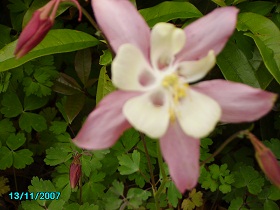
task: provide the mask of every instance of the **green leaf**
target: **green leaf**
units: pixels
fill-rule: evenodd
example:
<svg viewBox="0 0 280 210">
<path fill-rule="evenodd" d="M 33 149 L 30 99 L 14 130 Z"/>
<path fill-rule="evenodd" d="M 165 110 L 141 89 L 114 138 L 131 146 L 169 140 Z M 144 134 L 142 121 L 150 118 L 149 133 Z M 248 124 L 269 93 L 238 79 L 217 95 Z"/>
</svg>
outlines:
<svg viewBox="0 0 280 210">
<path fill-rule="evenodd" d="M 29 95 L 31 96 L 26 96 L 24 99 L 24 111 L 26 111 L 35 110 L 40 108 L 44 106 L 48 101 L 48 97 L 40 97 L 33 95 Z"/>
<path fill-rule="evenodd" d="M 19 134 L 14 134 L 10 135 L 6 142 L 7 146 L 12 150 L 16 150 L 17 149 L 25 143 L 26 139 L 24 134 L 22 133 L 17 133 Z"/>
<path fill-rule="evenodd" d="M 275 202 L 270 200 L 266 200 L 264 203 L 264 210 L 279 210 L 279 206 Z"/>
<path fill-rule="evenodd" d="M 238 5 L 239 10 L 240 8 L 240 13 L 249 12 L 260 14 L 260 15 L 265 16 L 269 14 L 273 8 L 274 6 L 275 8 L 275 4 L 274 2 L 266 1 L 260 1 L 250 2 L 246 1 Z"/>
<path fill-rule="evenodd" d="M 112 61 L 112 55 L 111 53 L 108 49 L 106 50 L 101 51 L 104 53 L 100 56 L 99 64 L 102 65 L 109 65 Z"/>
<path fill-rule="evenodd" d="M 72 154 L 68 152 L 68 150 L 64 148 L 58 147 L 52 147 L 46 150 L 46 158 L 44 160 L 46 164 L 52 166 L 60 164 L 65 162 L 69 160 L 72 156 Z"/>
<path fill-rule="evenodd" d="M 124 188 L 124 184 L 121 182 L 116 181 L 118 180 L 114 180 L 112 184 L 112 187 L 110 188 L 112 191 L 113 192 L 117 195 L 119 196 L 123 196 Z"/>
<path fill-rule="evenodd" d="M 11 152 L 7 147 L 3 146 L 0 149 L 0 169 L 3 170 L 12 166 L 13 162 L 13 157 Z"/>
<path fill-rule="evenodd" d="M 26 200 L 28 201 L 23 201 L 22 200 L 21 205 L 24 210 L 32 210 L 30 209 L 35 210 L 45 210 L 45 208 L 39 205 L 36 201 L 32 200 L 33 201 Z"/>
<path fill-rule="evenodd" d="M 167 195 L 168 201 L 170 202 L 173 207 L 177 207 L 179 199 L 183 198 L 182 197 L 182 194 L 180 193 L 173 182 L 169 182 L 166 184 L 167 190 L 168 188 Z"/>
<path fill-rule="evenodd" d="M 97 39 L 90 35 L 83 32 L 67 29 L 57 29 L 51 30 L 49 32 L 42 42 L 38 45 L 29 53 L 25 56 L 19 59 L 15 59 L 14 52 L 16 45 L 17 41 L 10 43 L 0 50 L 0 71 L 5 71 L 14 68 L 23 64 L 30 60 L 43 56 L 52 54 L 70 52 L 95 46 L 100 43 Z"/>
<path fill-rule="evenodd" d="M 82 83 L 84 84 L 84 86 L 86 85 L 91 71 L 91 65 L 92 61 L 91 57 L 91 53 L 90 49 L 86 49 L 78 51 L 75 57 L 75 70 Z"/>
<path fill-rule="evenodd" d="M 174 19 L 183 18 L 187 19 L 188 18 L 198 18 L 202 16 L 201 12 L 193 5 L 191 3 L 187 2 L 186 2 L 165 1 L 153 7 L 145 9 L 139 10 L 140 13 L 144 18 L 150 27 L 154 26 L 156 23 L 161 22 L 167 22 Z"/>
<path fill-rule="evenodd" d="M 31 113 L 27 112 L 23 112 L 19 120 L 19 125 L 22 130 L 26 130 L 25 131 L 30 133 L 32 129 L 32 128 L 37 131 L 39 132 L 45 130 L 47 127 L 46 121 L 44 117 L 38 114 Z"/>
<path fill-rule="evenodd" d="M 18 116 L 20 114 L 23 112 L 22 106 L 20 101 L 18 97 L 15 93 L 5 93 L 1 102 L 3 106 L 1 109 L 1 113 L 5 115 L 4 116 L 9 118 Z"/>
<path fill-rule="evenodd" d="M 49 206 L 48 204 L 48 210 L 55 210 L 62 209 L 65 202 L 65 201 L 61 199 L 59 200 L 53 200 L 50 204 Z"/>
<path fill-rule="evenodd" d="M 54 186 L 50 180 L 46 180 L 40 179 L 37 177 L 33 177 L 32 181 L 31 179 L 31 184 L 33 184 L 28 187 L 29 192 L 34 192 L 34 194 L 35 196 L 37 192 L 56 192 L 56 190 Z M 46 200 L 37 199 L 36 201 L 42 206 L 45 206 L 48 201 Z"/>
<path fill-rule="evenodd" d="M 67 96 L 67 97 L 66 101 L 64 105 L 65 107 L 65 111 L 68 121 L 69 124 L 73 123 L 72 122 L 80 112 L 84 106 L 86 97 L 84 94 L 80 93 L 80 94 L 71 95 Z"/>
<path fill-rule="evenodd" d="M 279 49 L 280 41 L 280 32 L 278 27 L 269 19 L 263 16 L 257 14 L 251 13 L 243 13 L 238 15 L 238 22 L 237 29 L 241 31 L 251 31 L 244 34 L 252 38 L 255 42 L 263 58 L 265 65 L 269 71 L 277 81 L 280 84 L 280 53 Z"/>
<path fill-rule="evenodd" d="M 264 178 L 260 175 L 258 171 L 257 171 L 252 167 L 250 166 L 246 166 L 242 164 L 237 164 L 235 167 L 236 170 L 233 173 L 235 178 L 235 182 L 233 184 L 236 188 L 247 187 L 249 192 L 254 195 L 256 195 L 261 191 L 262 187 L 264 184 Z"/>
<path fill-rule="evenodd" d="M 2 197 L 2 195 L 10 191 L 10 187 L 11 186 L 7 185 L 9 181 L 8 179 L 2 176 L 0 176 L 0 197 Z"/>
<path fill-rule="evenodd" d="M 139 170 L 140 158 L 140 153 L 138 151 L 134 150 L 132 154 L 132 159 L 129 155 L 125 154 L 121 154 L 123 155 L 117 157 L 119 161 L 120 166 L 118 167 L 118 171 L 119 169 L 121 175 L 128 175 L 134 173 Z"/>
<path fill-rule="evenodd" d="M 88 203 L 84 203 L 83 205 L 80 205 L 76 203 L 72 203 L 68 205 L 66 205 L 64 206 L 64 210 L 99 210 L 99 207 L 98 206 L 93 204 L 89 205 Z"/>
<path fill-rule="evenodd" d="M 27 164 L 28 165 L 29 165 L 34 162 L 33 158 L 32 157 L 33 153 L 28 149 L 23 149 L 18 151 L 17 151 L 13 153 L 13 162 L 14 160 L 13 164 L 15 168 L 20 169 L 25 168 Z"/>
<path fill-rule="evenodd" d="M 65 132 L 67 128 L 67 123 L 62 121 L 54 121 L 50 123 L 52 124 L 51 125 L 49 129 L 51 131 L 55 134 L 61 134 Z"/>
<path fill-rule="evenodd" d="M 255 71 L 244 54 L 238 47 L 237 45 L 232 42 L 228 42 L 226 46 L 217 58 L 217 64 L 221 70 L 225 78 L 228 80 L 242 83 L 247 84 L 254 87 L 260 88 L 260 85 L 257 78 L 255 74 Z"/>
<path fill-rule="evenodd" d="M 13 127 L 13 123 L 6 118 L 7 119 L 0 120 L 0 142 L 3 142 L 4 143 L 10 135 L 11 134 L 15 132 L 15 128 Z"/>
<path fill-rule="evenodd" d="M 83 173 L 88 177 L 89 177 L 91 172 L 101 168 L 102 166 L 102 164 L 100 162 L 94 155 L 90 156 L 83 155 L 81 158 L 82 166 L 83 166 L 82 169 Z"/>
<path fill-rule="evenodd" d="M 151 193 L 148 191 L 137 188 L 131 188 L 128 190 L 127 197 L 128 201 L 129 199 L 129 206 L 133 207 L 131 208 L 134 209 L 139 208 L 139 206 L 151 196 Z"/>
<path fill-rule="evenodd" d="M 0 24 L 1 37 L 0 38 L 0 48 L 2 48 L 6 45 L 11 42 L 10 34 L 11 28 L 4 25 Z"/>
<path fill-rule="evenodd" d="M 82 189 L 83 199 L 82 197 L 83 202 L 87 202 L 91 203 L 96 202 L 96 201 L 98 198 L 102 198 L 104 194 L 104 190 L 106 189 L 103 184 L 99 183 L 104 180 L 105 174 L 106 173 L 100 173 L 94 172 L 96 173 L 93 173 L 88 181 L 88 182 L 83 185 Z"/>
<path fill-rule="evenodd" d="M 121 137 L 120 136 L 120 141 L 121 139 L 123 146 L 124 144 L 125 149 L 127 152 L 131 150 L 137 143 L 138 141 L 139 143 L 140 137 L 139 132 L 134 129 L 130 129 L 126 131 L 125 131 Z"/>
<path fill-rule="evenodd" d="M 115 90 L 115 88 L 111 81 L 111 80 L 107 74 L 106 70 L 106 66 L 103 66 L 100 71 L 98 82 L 96 97 L 96 104 L 98 104 L 101 99 L 105 96 L 111 92 Z"/>
<path fill-rule="evenodd" d="M 245 208 L 242 208 L 242 207 L 244 203 L 243 199 L 240 197 L 238 197 L 232 200 L 228 209 L 229 210 L 236 210 L 239 209 L 237 210 L 242 210 Z"/>
<path fill-rule="evenodd" d="M 276 157 L 278 159 L 280 159 L 280 140 L 275 138 L 271 138 L 273 139 L 270 139 L 270 141 L 264 141 L 263 143 L 268 147 L 269 147 Z"/>
</svg>

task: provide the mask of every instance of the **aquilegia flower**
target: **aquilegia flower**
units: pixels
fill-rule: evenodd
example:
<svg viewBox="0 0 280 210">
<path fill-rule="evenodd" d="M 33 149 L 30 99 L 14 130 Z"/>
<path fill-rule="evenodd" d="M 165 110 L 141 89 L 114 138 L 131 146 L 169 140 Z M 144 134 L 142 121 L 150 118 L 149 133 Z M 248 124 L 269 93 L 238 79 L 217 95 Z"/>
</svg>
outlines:
<svg viewBox="0 0 280 210">
<path fill-rule="evenodd" d="M 42 41 L 49 31 L 53 25 L 58 7 L 61 2 L 72 2 L 76 5 L 79 10 L 79 20 L 81 20 L 81 17 L 82 13 L 81 8 L 77 0 L 51 0 L 51 1 L 41 8 L 35 11 L 30 21 L 26 26 L 22 32 L 20 36 L 14 53 L 17 59 L 25 55 L 35 47 Z"/>
<path fill-rule="evenodd" d="M 238 10 L 233 7 L 227 7 L 218 9 L 189 25 L 184 30 L 167 23 L 159 23 L 151 30 L 131 3 L 125 0 L 92 0 L 93 10 L 98 23 L 116 54 L 112 64 L 112 81 L 118 90 L 106 96 L 89 116 L 74 141 L 79 147 L 90 149 L 103 149 L 112 146 L 123 132 L 128 128 L 133 127 L 151 137 L 160 139 L 161 151 L 165 160 L 169 166 L 170 174 L 177 188 L 182 192 L 195 186 L 199 176 L 199 160 L 200 138 L 208 135 L 215 127 L 218 121 L 229 122 L 244 122 L 256 120 L 265 114 L 272 108 L 276 95 L 241 84 L 220 80 L 205 81 L 194 85 L 189 85 L 203 78 L 215 64 L 215 57 L 222 49 L 235 28 Z"/>
</svg>

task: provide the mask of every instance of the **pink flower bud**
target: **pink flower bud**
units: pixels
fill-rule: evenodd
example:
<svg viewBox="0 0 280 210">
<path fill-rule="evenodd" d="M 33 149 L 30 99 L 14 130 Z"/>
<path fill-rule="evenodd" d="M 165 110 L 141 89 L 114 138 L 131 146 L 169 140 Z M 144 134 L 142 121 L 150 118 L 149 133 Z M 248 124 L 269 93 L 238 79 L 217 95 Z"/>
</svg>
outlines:
<svg viewBox="0 0 280 210">
<path fill-rule="evenodd" d="M 59 5 L 62 1 L 64 2 L 68 1 L 74 3 L 77 7 L 79 11 L 79 22 L 81 19 L 82 13 L 82 9 L 77 0 L 51 0 L 50 2 L 41 8 L 35 11 L 30 21 L 26 26 L 22 32 L 20 36 L 14 53 L 17 59 L 25 55 L 40 43 L 44 38 L 53 25 L 58 7 Z"/>
<path fill-rule="evenodd" d="M 270 181 L 279 188 L 280 188 L 280 167 L 278 162 L 275 156 L 270 149 L 266 147 L 263 143 L 256 138 L 253 134 L 249 133 L 248 136 L 252 143 L 256 151 L 255 156 L 258 162 L 260 167 Z"/>
<path fill-rule="evenodd" d="M 69 175 L 70 181 L 70 185 L 72 189 L 76 187 L 77 186 L 81 176 L 81 165 L 80 160 L 81 154 L 77 155 L 75 155 L 73 160 L 70 166 L 70 172 L 69 170 L 70 177 Z"/>
<path fill-rule="evenodd" d="M 46 17 L 47 18 L 42 18 L 41 15 L 42 11 L 38 10 L 33 14 L 31 21 L 26 25 L 19 38 L 16 48 L 15 52 L 16 58 L 19 58 L 25 55 L 41 42 L 47 34 L 48 32 L 51 28 L 53 24 L 53 22 L 50 18 Z"/>
</svg>

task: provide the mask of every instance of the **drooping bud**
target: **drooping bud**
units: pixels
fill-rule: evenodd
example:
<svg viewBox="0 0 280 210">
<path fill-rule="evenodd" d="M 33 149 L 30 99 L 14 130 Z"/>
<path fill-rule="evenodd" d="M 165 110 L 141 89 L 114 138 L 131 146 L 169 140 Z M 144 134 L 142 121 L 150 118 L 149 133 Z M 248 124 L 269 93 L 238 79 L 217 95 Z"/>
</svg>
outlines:
<svg viewBox="0 0 280 210">
<path fill-rule="evenodd" d="M 268 148 L 252 134 L 250 133 L 248 133 L 248 137 L 253 145 L 255 149 L 255 156 L 258 162 L 260 167 L 270 181 L 279 188 L 280 188 L 280 166 L 275 156 L 269 148 Z"/>
<path fill-rule="evenodd" d="M 58 7 L 61 2 L 69 1 L 74 3 L 77 7 L 79 11 L 79 20 L 81 20 L 82 11 L 81 7 L 77 1 L 75 0 L 51 0 L 50 2 L 41 8 L 35 11 L 31 19 L 22 32 L 18 40 L 18 42 L 14 53 L 17 59 L 25 55 L 40 43 L 45 37 L 53 25 Z"/>
<path fill-rule="evenodd" d="M 81 176 L 81 165 L 80 160 L 81 154 L 77 154 L 79 155 L 75 155 L 73 160 L 70 166 L 69 174 L 70 184 L 71 188 L 73 189 L 77 186 Z"/>
</svg>

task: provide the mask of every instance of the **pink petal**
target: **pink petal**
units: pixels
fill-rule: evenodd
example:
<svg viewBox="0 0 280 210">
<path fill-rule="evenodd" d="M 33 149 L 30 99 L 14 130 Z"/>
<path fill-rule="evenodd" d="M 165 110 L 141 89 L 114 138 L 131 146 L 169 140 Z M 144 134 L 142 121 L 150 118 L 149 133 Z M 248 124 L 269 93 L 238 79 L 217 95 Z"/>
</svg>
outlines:
<svg viewBox="0 0 280 210">
<path fill-rule="evenodd" d="M 238 10 L 234 7 L 223 7 L 215 10 L 202 18 L 199 19 L 188 26 L 184 29 L 186 34 L 186 43 L 185 47 L 178 56 L 178 60 L 196 60 L 206 56 L 210 50 L 214 50 L 215 54 L 219 54 L 232 34 L 235 28 L 237 17 Z"/>
<path fill-rule="evenodd" d="M 221 121 L 226 122 L 231 122 L 235 123 L 240 122 L 247 122 L 254 121 L 260 118 L 269 112 L 272 108 L 277 96 L 276 94 L 265 91 L 248 86 L 243 84 L 221 80 L 212 80 L 210 81 L 201 82 L 191 87 L 193 89 L 211 97 L 218 102 L 222 109 L 222 114 Z"/>
<path fill-rule="evenodd" d="M 148 26 L 142 17 L 138 12 L 136 8 L 127 0 L 92 0 L 92 5 L 94 12 L 94 14 L 101 29 L 109 41 L 114 51 L 117 52 L 120 45 L 127 43 L 133 44 L 137 47 L 142 50 L 143 54 L 148 58 L 149 53 L 150 35 L 150 30 Z"/>
<path fill-rule="evenodd" d="M 122 113 L 122 108 L 125 102 L 132 97 L 136 96 L 140 93 L 134 92 L 116 91 L 106 96 L 102 101 L 101 101 L 93 112 L 89 115 L 75 139 L 72 140 L 76 145 L 82 148 L 89 149 L 103 149 L 111 147 L 118 139 L 121 134 L 127 129 L 131 127 L 131 126 L 126 119 Z"/>
<path fill-rule="evenodd" d="M 164 158 L 167 163 L 169 168 L 170 174 L 176 186 L 181 193 L 184 193 L 185 189 L 190 190 L 196 186 L 199 175 L 200 140 L 187 136 L 182 130 L 177 122 L 171 122 L 168 129 L 166 133 L 160 140 L 160 144 L 162 153 Z"/>
</svg>

